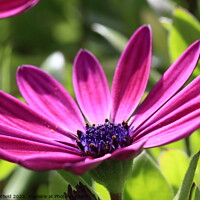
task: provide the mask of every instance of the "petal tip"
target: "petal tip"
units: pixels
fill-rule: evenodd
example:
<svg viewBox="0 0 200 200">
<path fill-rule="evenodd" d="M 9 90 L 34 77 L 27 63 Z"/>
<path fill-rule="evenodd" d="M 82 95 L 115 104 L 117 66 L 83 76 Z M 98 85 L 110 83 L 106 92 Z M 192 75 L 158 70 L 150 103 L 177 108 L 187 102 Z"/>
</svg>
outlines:
<svg viewBox="0 0 200 200">
<path fill-rule="evenodd" d="M 194 42 L 186 49 L 189 50 L 194 49 L 199 52 L 200 55 L 200 40 L 198 40 Z"/>
<path fill-rule="evenodd" d="M 139 33 L 140 31 L 143 32 L 141 31 L 145 32 L 147 32 L 145 33 L 150 35 L 152 31 L 151 25 L 149 24 L 147 25 L 142 25 L 138 30 Z"/>
<path fill-rule="evenodd" d="M 96 59 L 93 54 L 89 51 L 85 49 L 80 49 L 76 56 L 74 60 L 74 65 L 75 67 L 79 66 L 79 63 L 92 62 L 96 61 Z"/>
<path fill-rule="evenodd" d="M 25 65 L 18 66 L 17 70 L 17 74 L 19 74 L 25 72 L 25 70 L 36 69 L 37 67 L 29 65 L 23 64 Z"/>
<path fill-rule="evenodd" d="M 80 49 L 77 54 L 76 57 L 76 59 L 81 58 L 88 56 L 90 56 L 90 58 L 92 54 L 91 53 L 91 52 L 85 49 Z"/>
<path fill-rule="evenodd" d="M 20 66 L 18 66 L 16 73 L 18 75 L 22 73 L 24 68 L 24 65 Z"/>
<path fill-rule="evenodd" d="M 150 48 L 152 41 L 152 30 L 150 25 L 143 25 L 139 27 L 132 36 L 129 41 L 130 44 L 132 41 L 133 40 L 135 40 L 135 38 L 142 38 L 142 40 L 148 42 L 146 43 L 150 45 L 148 45 Z"/>
<path fill-rule="evenodd" d="M 22 65 L 18 67 L 18 68 L 22 70 L 26 68 L 28 68 L 33 67 L 33 66 L 25 64 Z"/>
</svg>

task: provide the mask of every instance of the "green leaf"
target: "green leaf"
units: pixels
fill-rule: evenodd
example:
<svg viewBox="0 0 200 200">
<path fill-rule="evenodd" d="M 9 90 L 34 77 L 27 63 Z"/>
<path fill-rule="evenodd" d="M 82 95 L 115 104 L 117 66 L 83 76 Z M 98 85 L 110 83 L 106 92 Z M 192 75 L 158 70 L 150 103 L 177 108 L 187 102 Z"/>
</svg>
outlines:
<svg viewBox="0 0 200 200">
<path fill-rule="evenodd" d="M 8 46 L 6 46 L 2 52 L 2 54 L 0 58 L 0 88 L 1 89 L 6 92 L 9 92 L 11 88 L 11 82 L 9 74 L 11 73 L 11 59 L 12 49 L 9 44 Z"/>
<path fill-rule="evenodd" d="M 107 42 L 110 42 L 115 48 L 121 52 L 122 52 L 125 47 L 126 43 L 127 43 L 128 39 L 120 33 L 112 29 L 100 24 L 95 23 L 93 26 L 93 30 L 98 33 L 103 37 L 109 41 Z"/>
<path fill-rule="evenodd" d="M 195 179 L 194 179 L 197 186 L 200 188 L 200 162 L 198 162 L 197 167 L 195 173 Z"/>
<path fill-rule="evenodd" d="M 170 31 L 172 24 L 172 22 L 170 18 L 165 17 L 161 17 L 160 16 L 159 21 L 164 28 L 168 31 Z"/>
<path fill-rule="evenodd" d="M 175 11 L 174 14 L 174 18 L 171 30 L 169 36 L 169 50 L 172 63 L 173 62 L 178 58 L 181 54 L 190 44 L 199 39 L 200 31 L 200 25 L 196 18 L 189 13 L 189 12 L 182 8 L 178 7 Z"/>
<path fill-rule="evenodd" d="M 17 165 L 13 163 L 8 162 L 3 160 L 0 160 L 0 180 L 4 179 L 5 178 L 14 170 Z"/>
<path fill-rule="evenodd" d="M 192 190 L 191 200 L 199 200 L 200 198 L 200 190 L 199 189 L 195 184 L 194 187 Z"/>
<path fill-rule="evenodd" d="M 196 187 L 195 191 L 194 200 L 199 200 L 200 198 L 200 191 L 198 187 Z"/>
<path fill-rule="evenodd" d="M 199 146 L 200 136 L 200 130 L 196 130 L 189 138 L 190 144 L 190 146 L 192 154 L 194 154 L 199 151 L 200 147 L 199 148 L 200 144 Z"/>
<path fill-rule="evenodd" d="M 184 152 L 177 149 L 166 149 L 161 155 L 159 161 L 159 165 L 160 163 L 161 170 L 167 179 L 169 183 L 173 186 L 174 191 L 177 192 L 183 180 L 184 176 L 189 164 L 189 161 L 187 156 Z"/>
<path fill-rule="evenodd" d="M 57 172 L 53 171 L 50 174 L 49 181 L 50 179 L 49 186 L 49 199 L 52 200 L 60 198 L 58 199 L 60 200 L 65 200 L 65 198 L 64 193 L 66 192 L 67 194 L 68 188 L 68 184 Z"/>
<path fill-rule="evenodd" d="M 198 163 L 200 152 L 199 152 L 193 156 L 190 162 L 189 168 L 188 169 L 186 173 L 183 181 L 181 186 L 174 199 L 175 200 L 188 200 L 188 198 L 190 194 L 191 189 L 193 181 L 196 168 Z"/>
<path fill-rule="evenodd" d="M 7 182 L 4 188 L 2 193 L 4 194 L 19 195 L 15 197 L 15 200 L 23 200 L 30 199 L 29 196 L 29 195 L 33 195 L 33 188 L 42 182 L 45 181 L 46 177 L 46 173 L 44 172 L 37 172 L 26 169 L 22 167 L 18 166 L 15 170 L 14 172 Z"/>
<path fill-rule="evenodd" d="M 80 182 L 81 182 L 86 185 L 88 185 L 84 179 L 80 176 L 73 174 L 65 170 L 57 170 L 58 174 L 64 179 L 64 181 L 71 185 L 71 186 L 75 188 L 76 185 Z"/>
<path fill-rule="evenodd" d="M 148 149 L 148 153 L 149 151 L 151 155 L 156 159 L 157 159 L 161 156 L 160 155 L 162 152 L 163 151 L 170 148 L 177 149 L 184 151 L 185 151 L 185 143 L 183 138 L 182 140 L 180 140 L 176 142 L 171 143 L 160 147 L 152 148 Z"/>
<path fill-rule="evenodd" d="M 38 196 L 37 199 L 37 200 L 41 200 L 40 195 L 46 196 L 45 195 L 49 198 L 49 194 L 48 185 L 46 184 L 40 184 L 37 190 L 36 195 Z"/>
<path fill-rule="evenodd" d="M 188 46 L 194 42 L 199 39 L 200 33 L 200 24 L 198 20 L 191 14 L 186 10 L 182 8 L 178 7 L 175 11 L 174 14 L 174 18 L 172 27 L 169 36 L 169 51 L 171 59 L 171 62 L 174 62 Z M 199 75 L 200 73 L 200 63 L 196 68 L 193 73 L 193 78 Z"/>
<path fill-rule="evenodd" d="M 110 200 L 110 196 L 108 191 L 103 185 L 99 184 L 96 182 L 94 182 L 94 188 L 97 193 L 100 194 L 103 200 Z"/>
<path fill-rule="evenodd" d="M 163 175 L 155 163 L 150 156 L 146 154 L 143 154 L 136 158 L 133 165 L 133 171 L 131 176 L 127 181 L 125 185 L 124 192 L 124 199 L 129 200 L 153 200 L 171 200 L 173 197 L 173 193 L 171 188 Z"/>
<path fill-rule="evenodd" d="M 189 146 L 191 151 L 191 155 L 192 155 L 199 151 L 200 149 L 199 145 L 200 141 L 199 143 L 200 139 L 200 130 L 196 130 L 189 138 L 189 144 L 190 144 Z M 200 189 L 200 163 L 199 161 L 195 172 L 195 182 Z"/>
</svg>

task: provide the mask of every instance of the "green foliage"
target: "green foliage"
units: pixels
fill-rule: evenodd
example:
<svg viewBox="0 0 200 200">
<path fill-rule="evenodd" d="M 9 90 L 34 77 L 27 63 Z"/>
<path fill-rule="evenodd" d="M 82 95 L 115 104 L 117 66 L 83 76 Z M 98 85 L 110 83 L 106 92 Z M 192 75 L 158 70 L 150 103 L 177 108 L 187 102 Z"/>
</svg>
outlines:
<svg viewBox="0 0 200 200">
<path fill-rule="evenodd" d="M 124 194 L 124 199 L 129 200 L 161 200 L 159 199 L 165 200 L 169 200 L 173 198 L 173 194 L 172 189 L 161 172 L 158 167 L 148 154 L 143 154 L 134 160 L 133 171 L 131 176 L 127 181 L 125 185 Z"/>
<path fill-rule="evenodd" d="M 99 194 L 100 194 L 103 200 L 110 200 L 110 196 L 109 193 L 105 187 L 101 185 L 96 182 L 94 182 L 93 186 L 95 191 Z"/>
<path fill-rule="evenodd" d="M 12 49 L 9 44 L 8 46 L 7 44 L 7 46 L 1 49 L 0 52 L 0 89 L 4 90 L 5 92 L 9 92 L 10 90 L 11 85 L 11 81 L 10 81 L 11 79 L 9 75 L 11 72 L 11 57 Z"/>
<path fill-rule="evenodd" d="M 171 60 L 171 62 L 174 62 L 178 57 L 190 44 L 199 39 L 200 33 L 200 24 L 197 19 L 186 10 L 182 8 L 177 8 L 174 13 L 173 23 L 170 31 L 169 38 L 169 49 Z M 199 67 L 195 69 L 194 75 L 196 75 L 196 76 L 200 74 L 200 69 Z"/>
<path fill-rule="evenodd" d="M 200 130 L 195 131 L 192 135 L 191 134 L 190 141 L 192 145 L 191 146 L 191 150 L 192 154 L 197 153 L 195 152 L 199 151 L 199 147 L 200 135 Z"/>
<path fill-rule="evenodd" d="M 14 171 L 8 182 L 4 182 L 5 186 L 2 191 L 2 194 L 9 195 L 11 195 L 14 199 L 19 200 L 25 200 L 30 199 L 36 195 L 37 191 L 38 188 L 40 184 L 44 184 L 46 182 L 47 174 L 48 173 L 42 172 L 35 172 L 18 166 Z M 16 195 L 15 197 L 13 196 Z"/>
<path fill-rule="evenodd" d="M 200 191 L 198 187 L 194 184 L 193 185 L 192 191 L 191 200 L 199 200 L 200 198 Z"/>
<path fill-rule="evenodd" d="M 101 35 L 109 41 L 107 42 L 110 42 L 115 48 L 121 52 L 122 52 L 125 47 L 125 46 L 127 43 L 128 39 L 123 36 L 123 35 L 116 31 L 110 28 L 100 24 L 98 24 L 97 23 L 93 25 L 93 30 L 100 34 Z"/>
<path fill-rule="evenodd" d="M 200 152 L 197 153 L 192 157 L 189 167 L 186 173 L 183 181 L 181 186 L 174 199 L 175 200 L 188 200 L 188 199 L 190 195 L 192 185 L 194 177 L 195 172 L 198 162 L 200 154 Z"/>
<path fill-rule="evenodd" d="M 184 151 L 182 151 L 175 149 L 166 149 L 160 156 L 159 163 L 161 170 L 170 184 L 171 184 L 175 192 L 177 192 L 178 189 L 182 182 L 186 171 L 188 167 L 188 158 Z"/>
<path fill-rule="evenodd" d="M 68 184 L 59 174 L 55 172 L 51 172 L 50 174 L 49 181 L 49 190 L 50 200 L 54 200 L 55 198 L 61 200 L 65 200 L 64 194 L 65 192 L 67 193 Z"/>
<path fill-rule="evenodd" d="M 0 176 L 0 180 L 4 179 L 5 178 L 15 169 L 16 165 L 17 164 L 12 163 L 2 160 L 0 160 L 0 173 L 1 171 Z"/>
</svg>

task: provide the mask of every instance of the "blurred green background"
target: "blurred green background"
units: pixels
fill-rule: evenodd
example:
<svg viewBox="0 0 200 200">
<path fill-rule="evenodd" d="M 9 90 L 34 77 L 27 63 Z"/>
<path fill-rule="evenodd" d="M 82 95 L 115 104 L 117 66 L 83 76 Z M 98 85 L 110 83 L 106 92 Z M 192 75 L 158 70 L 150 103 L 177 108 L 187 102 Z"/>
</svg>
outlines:
<svg viewBox="0 0 200 200">
<path fill-rule="evenodd" d="M 41 0 L 34 8 L 18 16 L 0 20 L 0 89 L 13 95 L 20 98 L 15 79 L 16 67 L 26 64 L 34 65 L 40 67 L 54 76 L 66 87 L 69 92 L 73 95 L 73 89 L 71 81 L 71 75 L 73 60 L 79 50 L 84 48 L 90 50 L 100 61 L 111 84 L 114 71 L 119 57 L 128 39 L 137 28 L 143 24 L 150 24 L 153 31 L 153 52 L 152 69 L 147 91 L 148 92 L 159 79 L 163 73 L 170 65 L 191 43 L 200 38 L 200 1 L 196 0 L 111 0 L 104 1 L 93 0 Z M 148 152 L 157 164 L 163 169 L 163 173 L 168 177 L 174 191 L 177 191 L 189 163 L 188 158 L 193 154 L 199 150 L 200 142 L 200 133 L 197 131 L 193 136 L 186 140 L 160 148 L 153 149 Z M 49 189 L 54 186 L 48 184 L 51 179 L 56 183 L 60 181 L 55 172 L 42 173 L 32 172 L 0 160 L 0 193 L 27 194 L 47 194 Z M 178 181 L 174 181 L 164 166 L 163 162 L 169 163 L 169 161 L 163 161 L 161 155 L 167 155 L 160 151 L 167 150 L 169 148 L 178 149 L 171 159 L 176 161 L 176 157 L 183 159 L 175 164 L 175 175 L 176 170 L 180 172 Z M 192 79 L 200 74 L 199 65 L 194 73 Z M 181 170 L 176 169 L 178 163 L 182 165 Z M 68 190 L 64 185 L 63 190 Z M 104 199 L 108 199 L 105 193 Z M 200 175 L 200 166 L 198 170 Z M 168 169 L 174 170 L 167 166 Z M 146 196 L 144 200 L 148 200 Z"/>
</svg>

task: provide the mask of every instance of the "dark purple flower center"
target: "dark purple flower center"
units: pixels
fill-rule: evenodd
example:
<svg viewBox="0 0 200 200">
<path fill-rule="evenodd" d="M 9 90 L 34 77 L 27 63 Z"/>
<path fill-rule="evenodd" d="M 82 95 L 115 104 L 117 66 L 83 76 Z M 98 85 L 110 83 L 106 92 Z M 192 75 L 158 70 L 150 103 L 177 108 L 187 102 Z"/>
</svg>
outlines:
<svg viewBox="0 0 200 200">
<path fill-rule="evenodd" d="M 99 157 L 105 155 L 106 153 L 110 153 L 117 149 L 127 146 L 131 144 L 132 140 L 129 133 L 129 128 L 127 122 L 122 122 L 121 124 L 117 124 L 113 123 L 106 119 L 104 124 L 90 126 L 90 125 L 86 124 L 86 129 L 85 133 L 81 131 L 77 131 L 78 137 L 77 143 L 79 148 L 87 155 L 89 155 L 93 157 Z"/>
</svg>

